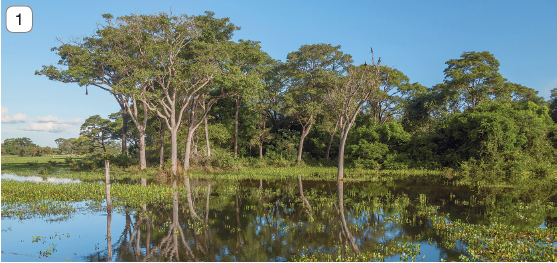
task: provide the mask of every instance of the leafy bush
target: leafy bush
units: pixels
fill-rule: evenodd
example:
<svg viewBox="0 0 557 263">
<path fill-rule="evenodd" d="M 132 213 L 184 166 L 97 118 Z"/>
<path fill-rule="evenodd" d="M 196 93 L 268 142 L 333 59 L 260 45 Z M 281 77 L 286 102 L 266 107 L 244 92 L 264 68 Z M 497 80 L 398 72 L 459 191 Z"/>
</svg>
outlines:
<svg viewBox="0 0 557 263">
<path fill-rule="evenodd" d="M 58 162 L 50 160 L 47 162 L 47 165 L 50 167 L 56 167 L 58 164 Z"/>
<path fill-rule="evenodd" d="M 405 132 L 401 124 L 391 122 L 380 125 L 365 125 L 352 130 L 348 137 L 346 145 L 345 156 L 347 163 L 359 168 L 376 169 L 384 168 L 389 169 L 404 169 L 408 168 L 409 162 L 406 157 L 397 153 L 397 149 L 402 149 L 406 150 L 411 137 L 409 133 Z"/>
<path fill-rule="evenodd" d="M 408 169 L 408 164 L 403 159 L 404 155 L 394 153 L 392 154 L 387 154 L 383 163 L 383 168 L 389 170 L 397 170 Z"/>
<path fill-rule="evenodd" d="M 555 130 L 555 125 L 549 116 L 547 107 L 541 107 L 531 102 L 525 103 L 515 103 L 511 105 L 494 102 L 482 104 L 476 108 L 476 111 L 456 114 L 449 119 L 445 127 L 440 130 L 436 137 L 439 146 L 437 154 L 444 154 L 443 165 L 455 168 L 459 167 L 464 171 L 474 173 L 502 173 L 507 175 L 506 180 L 510 174 L 516 174 L 530 171 L 538 174 L 547 172 L 550 165 L 555 163 L 556 152 L 549 137 L 550 132 Z"/>
<path fill-rule="evenodd" d="M 172 162 L 171 158 L 168 158 L 164 163 L 162 174 L 158 174 L 161 175 L 171 176 L 172 174 Z M 178 159 L 177 158 L 176 171 L 177 175 L 180 175 L 183 171 L 183 166 L 180 160 Z"/>
<path fill-rule="evenodd" d="M 42 175 L 44 175 L 48 174 L 48 169 L 46 167 L 42 167 L 39 171 L 38 173 Z"/>
<path fill-rule="evenodd" d="M 266 152 L 265 157 L 269 158 L 273 160 L 280 160 L 281 163 L 283 159 L 288 160 L 295 160 L 297 156 L 299 144 L 300 136 L 299 132 L 290 130 L 280 129 L 276 137 L 272 140 L 270 144 L 265 147 Z"/>
<path fill-rule="evenodd" d="M 110 161 L 111 165 L 115 165 L 119 166 L 123 168 L 126 168 L 130 166 L 134 163 L 134 161 L 129 155 L 125 154 L 121 154 L 117 155 L 111 155 L 110 157 Z"/>
<path fill-rule="evenodd" d="M 227 169 L 232 169 L 236 164 L 236 160 L 232 157 L 232 153 L 229 150 L 225 149 L 215 149 L 213 150 L 212 150 L 210 162 L 211 166 L 218 168 Z"/>
<path fill-rule="evenodd" d="M 91 170 L 95 170 L 100 167 L 99 166 L 98 160 L 87 158 L 80 160 L 72 160 L 69 165 L 70 165 L 71 170 L 79 170 L 84 171 Z M 103 163 L 102 167 L 104 167 L 104 161 L 103 159 Z"/>
</svg>

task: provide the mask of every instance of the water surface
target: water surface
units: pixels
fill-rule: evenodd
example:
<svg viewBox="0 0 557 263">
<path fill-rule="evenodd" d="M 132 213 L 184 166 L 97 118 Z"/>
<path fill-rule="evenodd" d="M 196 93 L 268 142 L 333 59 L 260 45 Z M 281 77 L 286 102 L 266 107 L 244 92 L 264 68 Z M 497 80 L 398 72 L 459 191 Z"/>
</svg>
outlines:
<svg viewBox="0 0 557 263">
<path fill-rule="evenodd" d="M 2 260 L 7 261 L 121 261 L 288 261 L 308 255 L 319 253 L 347 260 L 356 253 L 383 253 L 386 261 L 417 260 L 431 261 L 448 260 L 458 261 L 461 255 L 467 255 L 466 243 L 447 244 L 447 239 L 433 227 L 432 208 L 436 214 L 448 215 L 447 221 L 484 225 L 505 224 L 521 228 L 535 227 L 542 228 L 555 226 L 554 194 L 551 187 L 534 191 L 501 189 L 476 189 L 462 186 L 405 184 L 368 182 L 352 183 L 292 180 L 272 181 L 252 180 L 242 181 L 186 179 L 175 184 L 187 186 L 188 191 L 175 189 L 171 203 L 162 203 L 137 209 L 117 207 L 107 214 L 105 206 L 88 202 L 73 203 L 78 209 L 69 215 L 55 215 L 25 219 L 2 217 Z"/>
</svg>

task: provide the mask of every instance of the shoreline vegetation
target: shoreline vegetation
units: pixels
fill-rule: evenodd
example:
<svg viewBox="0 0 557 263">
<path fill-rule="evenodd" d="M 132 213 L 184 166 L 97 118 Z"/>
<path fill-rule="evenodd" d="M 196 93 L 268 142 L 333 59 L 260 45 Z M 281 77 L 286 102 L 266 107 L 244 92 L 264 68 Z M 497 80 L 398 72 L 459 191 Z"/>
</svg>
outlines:
<svg viewBox="0 0 557 263">
<path fill-rule="evenodd" d="M 476 174 L 464 171 L 455 171 L 451 168 L 434 170 L 420 169 L 406 169 L 388 170 L 357 168 L 347 168 L 345 172 L 344 181 L 381 181 L 404 180 L 428 180 L 432 184 L 445 184 L 479 186 L 487 184 L 512 186 L 525 180 L 537 178 L 546 178 L 550 180 L 557 180 L 557 169 L 552 170 L 542 177 L 538 176 L 532 172 L 524 172 L 520 174 L 514 174 L 511 180 L 492 180 L 488 173 Z M 192 166 L 187 176 L 191 178 L 247 180 L 247 179 L 258 180 L 294 179 L 301 175 L 303 180 L 332 181 L 337 180 L 337 168 L 333 166 L 313 166 L 302 163 L 292 162 L 286 167 L 262 167 L 258 165 L 249 167 L 249 161 L 244 163 L 240 161 L 227 168 L 218 168 L 198 166 Z M 25 176 L 34 176 L 77 179 L 88 181 L 97 181 L 105 179 L 105 170 L 100 165 L 85 169 L 80 169 L 78 165 L 70 165 L 81 162 L 86 158 L 73 158 L 66 155 L 57 155 L 38 157 L 22 157 L 11 155 L 2 155 L 2 163 L 1 174 L 7 173 Z M 110 175 L 112 179 L 120 180 L 125 179 L 131 180 L 143 178 L 165 180 L 171 178 L 180 178 L 187 175 L 181 174 L 177 177 L 172 176 L 168 168 L 152 167 L 142 170 L 136 165 L 131 165 L 127 167 L 112 165 L 110 169 Z"/>
</svg>

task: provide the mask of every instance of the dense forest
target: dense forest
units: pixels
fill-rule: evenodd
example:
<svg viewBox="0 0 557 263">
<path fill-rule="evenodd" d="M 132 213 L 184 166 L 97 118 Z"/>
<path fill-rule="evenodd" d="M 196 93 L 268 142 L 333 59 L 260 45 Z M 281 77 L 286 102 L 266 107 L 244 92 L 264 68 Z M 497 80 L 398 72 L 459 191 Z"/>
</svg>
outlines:
<svg viewBox="0 0 557 263">
<path fill-rule="evenodd" d="M 466 51 L 458 58 L 448 58 L 444 72 L 445 78 L 432 87 L 426 87 L 410 80 L 404 73 L 381 62 L 380 50 L 372 50 L 364 65 L 354 65 L 351 56 L 341 51 L 341 45 L 323 44 L 306 44 L 288 54 L 285 62 L 271 58 L 256 41 L 247 40 L 231 41 L 234 31 L 241 29 L 225 18 L 215 18 L 211 11 L 199 16 L 174 15 L 162 13 L 157 15 L 133 15 L 116 18 L 108 14 L 103 15 L 106 21 L 93 36 L 68 41 L 53 49 L 60 57 L 58 64 L 45 66 L 35 73 L 63 83 L 77 83 L 80 87 L 104 89 L 115 97 L 121 110 L 108 116 L 90 116 L 82 126 L 78 138 L 56 139 L 58 153 L 89 156 L 75 164 L 76 169 L 88 169 L 103 165 L 107 155 L 120 165 L 138 165 L 139 169 L 150 167 L 172 167 L 173 174 L 201 167 L 208 169 L 238 169 L 242 167 L 289 166 L 293 165 L 338 166 L 340 180 L 343 167 L 367 169 L 446 169 L 506 179 L 518 174 L 536 176 L 544 176 L 553 171 L 556 159 L 557 88 L 553 89 L 550 101 L 545 101 L 535 90 L 509 81 L 499 73 L 499 61 L 488 51 Z M 4 141 L 2 153 L 25 155 L 42 154 L 27 138 Z"/>
</svg>

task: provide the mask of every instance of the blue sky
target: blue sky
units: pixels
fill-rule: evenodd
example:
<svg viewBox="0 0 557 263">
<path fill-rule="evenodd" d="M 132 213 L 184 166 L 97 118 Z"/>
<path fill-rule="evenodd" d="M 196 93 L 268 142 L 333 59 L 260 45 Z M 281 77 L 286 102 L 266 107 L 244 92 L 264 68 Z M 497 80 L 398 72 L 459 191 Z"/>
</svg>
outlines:
<svg viewBox="0 0 557 263">
<path fill-rule="evenodd" d="M 116 17 L 133 13 L 146 14 L 171 11 L 196 16 L 206 11 L 214 11 L 217 18 L 227 17 L 242 29 L 235 33 L 234 40 L 242 39 L 260 41 L 263 50 L 276 59 L 285 61 L 288 53 L 297 50 L 301 45 L 323 43 L 342 46 L 342 51 L 352 55 L 356 65 L 371 60 L 369 51 L 372 46 L 377 57 L 381 57 L 383 63 L 398 69 L 408 76 L 411 81 L 430 87 L 443 81 L 446 61 L 457 58 L 466 51 L 489 51 L 500 61 L 500 73 L 510 81 L 532 88 L 548 100 L 551 88 L 557 88 L 557 0 L 525 1 L 351 1 L 347 2 L 335 1 L 146 1 L 14 1 L 2 0 L 1 5 L 1 99 L 2 113 L 1 138 L 29 137 L 38 145 L 55 147 L 55 138 L 78 138 L 80 126 L 87 117 L 97 114 L 104 118 L 120 109 L 118 104 L 109 93 L 93 87 L 89 87 L 89 95 L 85 96 L 85 88 L 53 81 L 43 76 L 35 76 L 34 72 L 44 65 L 56 64 L 59 58 L 50 48 L 61 45 L 55 38 L 85 37 L 93 34 L 98 23 L 103 23 L 102 14 L 109 13 Z M 5 24 L 6 9 L 13 5 L 27 5 L 33 9 L 33 30 L 28 33 L 8 33 Z"/>
</svg>

